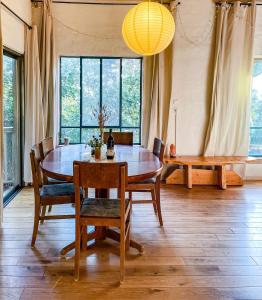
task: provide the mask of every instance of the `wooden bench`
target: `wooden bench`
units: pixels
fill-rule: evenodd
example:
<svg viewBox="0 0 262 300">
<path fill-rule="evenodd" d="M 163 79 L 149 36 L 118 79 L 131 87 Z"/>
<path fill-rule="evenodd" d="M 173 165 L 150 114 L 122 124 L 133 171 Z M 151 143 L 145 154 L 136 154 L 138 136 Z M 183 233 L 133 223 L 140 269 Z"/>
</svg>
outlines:
<svg viewBox="0 0 262 300">
<path fill-rule="evenodd" d="M 212 157 L 196 156 L 178 156 L 174 157 L 166 156 L 164 159 L 164 163 L 168 165 L 179 165 L 183 166 L 183 169 L 177 169 L 172 172 L 166 179 L 166 184 L 186 184 L 189 189 L 191 189 L 193 184 L 200 185 L 218 185 L 222 189 L 226 189 L 227 185 L 238 186 L 243 185 L 243 180 L 235 171 L 226 169 L 226 166 L 230 165 L 252 163 L 258 163 L 258 159 L 252 157 L 240 156 L 216 156 Z M 214 168 L 210 170 L 206 169 L 193 168 L 193 166 L 204 167 L 209 166 Z"/>
</svg>

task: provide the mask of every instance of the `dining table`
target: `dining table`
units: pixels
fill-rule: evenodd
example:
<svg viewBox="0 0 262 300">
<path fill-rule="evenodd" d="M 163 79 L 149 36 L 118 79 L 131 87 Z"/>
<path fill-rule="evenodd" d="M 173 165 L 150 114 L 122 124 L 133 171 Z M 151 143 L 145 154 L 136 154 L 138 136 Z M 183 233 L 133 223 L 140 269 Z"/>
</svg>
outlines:
<svg viewBox="0 0 262 300">
<path fill-rule="evenodd" d="M 106 159 L 106 157 L 102 157 L 101 159 L 95 159 L 85 144 L 69 144 L 71 145 L 59 146 L 57 147 L 49 153 L 41 163 L 41 168 L 44 174 L 51 178 L 68 182 L 73 182 L 73 161 L 88 161 L 100 163 L 111 162 L 128 162 L 128 183 L 133 183 L 148 179 L 159 175 L 162 170 L 162 164 L 158 157 L 145 148 L 137 145 L 132 146 L 126 145 L 115 145 L 115 154 L 114 159 Z M 119 233 L 111 229 L 103 227 L 96 227 L 92 232 L 86 233 L 85 242 L 105 239 L 107 237 L 120 242 L 120 237 Z M 110 191 L 106 189 L 100 189 L 95 191 L 95 198 L 108 198 L 110 194 Z M 130 242 L 130 247 L 136 248 L 141 254 L 143 251 L 143 246 L 139 243 L 131 239 Z M 74 241 L 61 250 L 61 254 L 64 255 L 75 247 Z"/>
</svg>

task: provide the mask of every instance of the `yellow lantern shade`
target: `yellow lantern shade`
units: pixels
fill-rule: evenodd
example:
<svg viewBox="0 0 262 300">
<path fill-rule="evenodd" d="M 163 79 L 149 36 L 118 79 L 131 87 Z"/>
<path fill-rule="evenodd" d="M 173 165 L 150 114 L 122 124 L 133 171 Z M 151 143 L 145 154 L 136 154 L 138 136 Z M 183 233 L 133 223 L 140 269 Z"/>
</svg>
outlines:
<svg viewBox="0 0 262 300">
<path fill-rule="evenodd" d="M 169 46 L 172 40 L 175 32 L 175 26 L 174 19 L 172 15 L 168 9 L 163 5 L 159 3 L 153 2 L 142 2 L 131 9 L 126 16 L 123 22 L 122 29 L 122 33 L 124 40 L 128 47 L 136 53 L 142 55 L 148 56 L 153 55 L 159 53 Z"/>
</svg>

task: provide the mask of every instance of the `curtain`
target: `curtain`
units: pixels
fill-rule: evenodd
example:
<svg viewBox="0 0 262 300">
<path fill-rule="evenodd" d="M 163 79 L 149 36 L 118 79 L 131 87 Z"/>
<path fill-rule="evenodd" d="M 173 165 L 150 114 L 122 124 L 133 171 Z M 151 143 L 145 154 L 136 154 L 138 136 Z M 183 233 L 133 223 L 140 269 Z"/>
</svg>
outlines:
<svg viewBox="0 0 262 300">
<path fill-rule="evenodd" d="M 32 182 L 31 173 L 31 168 L 29 156 L 30 150 L 33 144 L 40 142 L 44 137 L 44 120 L 42 100 L 42 93 L 40 71 L 39 57 L 38 40 L 37 28 L 34 24 L 32 30 L 26 29 L 25 50 L 25 134 L 24 157 L 24 181 L 28 183 Z"/>
<path fill-rule="evenodd" d="M 1 227 L 3 220 L 3 48 L 1 22 L 1 13 L 0 16 L 0 227 Z M 1 0 L 0 1 L 0 7 L 1 5 Z"/>
<path fill-rule="evenodd" d="M 252 76 L 253 52 L 256 8 L 255 1 L 250 5 L 241 5 L 239 1 L 232 4 L 223 3 L 217 10 L 216 39 L 213 86 L 210 117 L 205 143 L 204 151 L 204 155 L 208 156 L 219 155 L 235 155 L 244 156 L 248 154 L 249 135 L 251 82 Z"/>
<path fill-rule="evenodd" d="M 170 117 L 171 104 L 172 86 L 173 55 L 173 41 L 164 51 L 159 54 L 153 56 L 145 57 L 143 61 L 144 78 L 143 83 L 143 113 L 142 120 L 143 118 L 142 137 L 142 145 L 149 149 L 153 149 L 153 142 L 155 137 L 160 137 L 166 144 L 168 141 L 168 133 L 170 126 L 170 121 L 174 127 L 176 123 Z M 174 1 L 170 3 L 170 9 L 175 19 L 175 14 L 177 3 L 178 2 Z M 171 142 L 174 143 L 175 137 L 171 137 Z"/>
<path fill-rule="evenodd" d="M 55 53 L 54 32 L 52 12 L 52 0 L 43 0 L 42 15 L 41 29 L 40 42 L 40 63 L 42 90 L 42 98 L 44 113 L 45 135 L 46 137 L 50 136 L 54 137 L 55 134 L 54 130 L 55 122 L 54 118 L 55 106 Z"/>
</svg>

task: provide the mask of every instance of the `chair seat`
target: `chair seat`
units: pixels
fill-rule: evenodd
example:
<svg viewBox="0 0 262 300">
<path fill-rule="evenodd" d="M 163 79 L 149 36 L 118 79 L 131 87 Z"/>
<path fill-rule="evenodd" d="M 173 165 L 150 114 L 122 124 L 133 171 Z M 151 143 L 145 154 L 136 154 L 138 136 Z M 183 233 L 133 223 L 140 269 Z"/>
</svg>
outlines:
<svg viewBox="0 0 262 300">
<path fill-rule="evenodd" d="M 97 198 L 86 198 L 83 203 L 81 208 L 81 212 L 80 213 L 81 217 L 97 217 L 116 218 L 120 218 L 120 200 L 118 199 Z M 126 201 L 126 208 L 127 208 L 129 200 L 127 198 Z"/>
<path fill-rule="evenodd" d="M 74 184 L 72 183 L 64 183 L 60 184 L 44 185 L 43 185 L 40 191 L 40 196 L 41 198 L 50 197 L 69 196 L 74 196 L 75 191 L 74 190 Z"/>
</svg>

